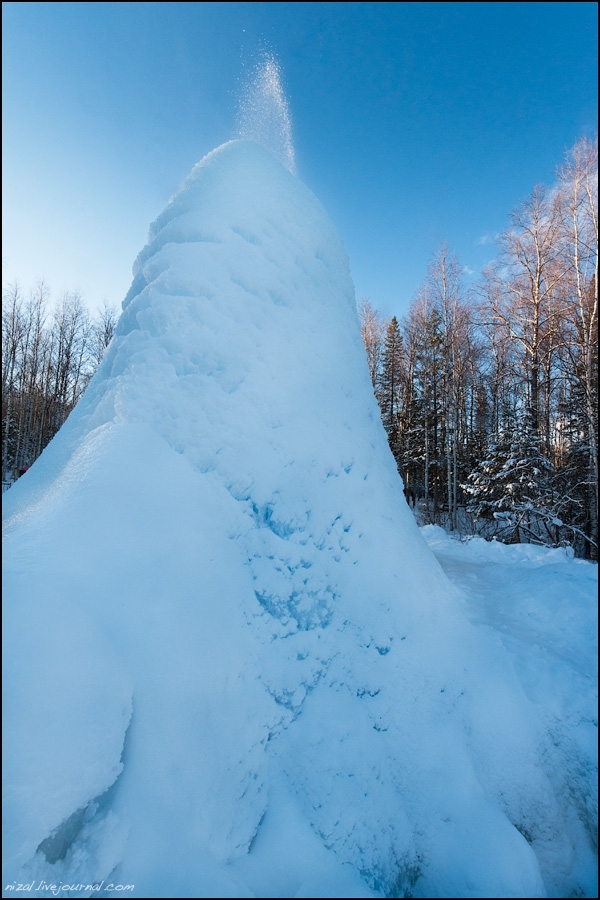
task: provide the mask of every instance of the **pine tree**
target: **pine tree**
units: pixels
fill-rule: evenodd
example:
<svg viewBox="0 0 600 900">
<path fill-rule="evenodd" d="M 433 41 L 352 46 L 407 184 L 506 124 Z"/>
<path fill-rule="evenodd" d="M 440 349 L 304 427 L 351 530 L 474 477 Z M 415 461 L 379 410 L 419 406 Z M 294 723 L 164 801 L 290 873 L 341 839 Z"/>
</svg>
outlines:
<svg viewBox="0 0 600 900">
<path fill-rule="evenodd" d="M 442 392 L 443 376 L 443 341 L 442 318 L 438 310 L 427 305 L 424 309 L 423 327 L 416 337 L 416 355 L 415 378 L 416 394 L 419 400 L 422 418 L 423 488 L 429 517 L 429 502 L 432 498 L 431 520 L 436 521 L 439 511 L 443 504 L 445 491 L 445 472 L 442 431 L 443 415 L 443 396 Z"/>
<path fill-rule="evenodd" d="M 547 542 L 550 524 L 559 529 L 562 523 L 555 514 L 554 508 L 556 499 L 553 466 L 541 451 L 533 414 L 528 410 L 512 429 L 503 431 L 498 440 L 489 444 L 485 457 L 468 477 L 463 489 L 469 498 L 467 510 L 479 518 L 495 524 L 496 535 L 506 543 L 519 542 Z M 552 543 L 557 543 L 560 536 L 556 534 Z"/>
<path fill-rule="evenodd" d="M 394 456 L 399 464 L 399 418 L 402 404 L 403 382 L 403 341 L 398 322 L 394 315 L 387 328 L 383 344 L 381 368 L 377 391 L 383 423 L 387 433 L 390 447 Z"/>
</svg>

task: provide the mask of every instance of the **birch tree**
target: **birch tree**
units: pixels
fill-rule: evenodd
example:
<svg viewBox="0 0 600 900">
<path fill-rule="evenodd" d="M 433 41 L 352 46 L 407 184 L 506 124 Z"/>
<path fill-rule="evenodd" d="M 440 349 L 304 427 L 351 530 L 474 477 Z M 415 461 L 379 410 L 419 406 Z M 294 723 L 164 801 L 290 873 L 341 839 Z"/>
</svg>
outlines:
<svg viewBox="0 0 600 900">
<path fill-rule="evenodd" d="M 571 388 L 568 400 L 571 416 L 578 420 L 573 429 L 572 442 L 582 461 L 577 480 L 579 489 L 584 494 L 585 518 L 593 558 L 597 559 L 598 535 L 598 232 L 598 145 L 596 140 L 582 139 L 568 155 L 565 163 L 559 170 L 558 198 L 561 230 L 561 249 L 566 276 L 562 294 L 569 381 Z"/>
</svg>

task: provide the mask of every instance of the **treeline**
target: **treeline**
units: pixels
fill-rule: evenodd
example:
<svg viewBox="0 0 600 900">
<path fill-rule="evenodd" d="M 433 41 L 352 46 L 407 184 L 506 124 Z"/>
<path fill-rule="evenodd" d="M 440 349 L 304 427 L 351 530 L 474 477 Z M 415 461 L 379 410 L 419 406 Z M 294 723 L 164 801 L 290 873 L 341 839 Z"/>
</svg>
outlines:
<svg viewBox="0 0 600 900">
<path fill-rule="evenodd" d="M 62 425 L 82 394 L 113 335 L 117 320 L 117 311 L 107 305 L 96 317 L 90 315 L 77 292 L 65 292 L 50 311 L 50 294 L 43 282 L 25 296 L 18 284 L 9 285 L 3 290 L 2 326 L 2 472 L 3 486 L 12 483 L 20 473 L 31 465 Z"/>
<path fill-rule="evenodd" d="M 409 502 L 418 503 L 421 520 L 510 542 L 541 542 L 554 546 L 570 544 L 579 556 L 597 560 L 598 530 L 598 269 L 597 140 L 583 139 L 570 151 L 551 188 L 538 187 L 512 215 L 508 229 L 497 239 L 498 256 L 474 289 L 465 290 L 461 264 L 445 245 L 431 262 L 423 284 L 403 321 L 385 321 L 368 300 L 360 302 L 362 333 L 376 397 Z"/>
</svg>

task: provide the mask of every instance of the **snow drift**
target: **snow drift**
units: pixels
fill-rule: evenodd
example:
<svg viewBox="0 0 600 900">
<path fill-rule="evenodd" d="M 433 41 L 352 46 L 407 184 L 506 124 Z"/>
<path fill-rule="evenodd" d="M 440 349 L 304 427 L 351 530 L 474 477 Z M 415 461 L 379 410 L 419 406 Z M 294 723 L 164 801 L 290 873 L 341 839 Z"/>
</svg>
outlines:
<svg viewBox="0 0 600 900">
<path fill-rule="evenodd" d="M 115 338 L 82 400 L 31 470 L 5 495 L 4 580 L 5 614 L 5 768 L 4 885 L 31 882 L 31 896 L 46 896 L 49 882 L 71 895 L 92 896 L 115 884 L 136 897 L 545 896 L 543 847 L 554 840 L 568 858 L 562 870 L 588 866 L 561 832 L 569 801 L 545 773 L 537 720 L 501 642 L 467 621 L 452 587 L 423 539 L 406 504 L 371 389 L 345 251 L 321 205 L 305 186 L 259 145 L 236 140 L 216 149 L 198 164 L 151 228 L 148 244 L 139 255 Z"/>
</svg>

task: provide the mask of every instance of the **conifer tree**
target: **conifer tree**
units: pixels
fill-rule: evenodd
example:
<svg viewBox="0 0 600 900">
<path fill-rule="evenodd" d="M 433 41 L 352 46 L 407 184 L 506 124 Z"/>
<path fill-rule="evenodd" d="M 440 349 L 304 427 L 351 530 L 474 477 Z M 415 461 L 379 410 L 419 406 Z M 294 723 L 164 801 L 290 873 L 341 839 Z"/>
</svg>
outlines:
<svg viewBox="0 0 600 900">
<path fill-rule="evenodd" d="M 387 433 L 390 447 L 394 456 L 399 464 L 399 420 L 402 402 L 403 382 L 403 341 L 398 322 L 394 315 L 386 330 L 381 358 L 381 370 L 378 383 L 378 396 L 383 423 Z"/>
<path fill-rule="evenodd" d="M 494 522 L 496 534 L 505 542 L 546 542 L 549 524 L 562 525 L 554 513 L 553 466 L 541 451 L 539 438 L 536 433 L 535 416 L 528 409 L 515 423 L 515 427 L 502 433 L 498 440 L 489 445 L 485 457 L 469 476 L 462 488 L 470 498 L 466 508 L 478 518 Z"/>
</svg>

